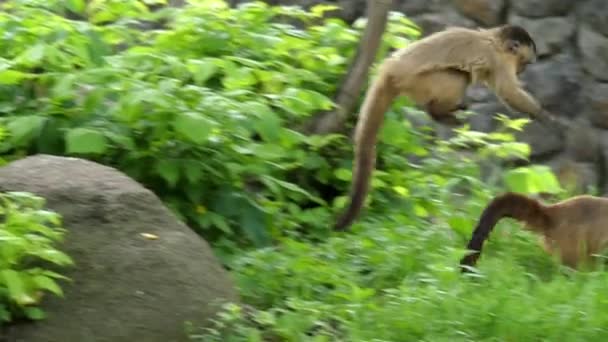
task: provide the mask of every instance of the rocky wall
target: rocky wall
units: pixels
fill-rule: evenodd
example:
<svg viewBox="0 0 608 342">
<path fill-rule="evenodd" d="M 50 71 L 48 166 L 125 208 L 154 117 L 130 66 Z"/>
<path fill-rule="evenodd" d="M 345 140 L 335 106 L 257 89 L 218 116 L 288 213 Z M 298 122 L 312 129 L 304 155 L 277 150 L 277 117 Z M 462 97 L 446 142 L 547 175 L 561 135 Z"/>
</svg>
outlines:
<svg viewBox="0 0 608 342">
<path fill-rule="evenodd" d="M 547 127 L 531 122 L 519 138 L 531 144 L 533 161 L 551 165 L 560 177 L 575 179 L 579 187 L 598 186 L 599 163 L 604 163 L 598 153 L 608 154 L 608 0 L 396 0 L 394 9 L 403 13 L 421 26 L 425 35 L 442 29 L 447 26 L 486 27 L 507 23 L 515 23 L 524 26 L 537 42 L 539 57 L 537 63 L 530 65 L 522 75 L 523 84 L 550 111 L 576 123 L 564 138 Z M 297 4 L 307 7 L 321 2 L 335 3 L 341 7 L 340 16 L 350 22 L 365 14 L 366 0 L 268 0 L 274 4 Z M 468 93 L 468 100 L 472 109 L 481 114 L 510 113 L 493 94 L 480 87 L 473 87 Z M 496 123 L 490 115 L 477 115 L 470 120 L 474 129 L 485 131 L 493 130 Z"/>
</svg>

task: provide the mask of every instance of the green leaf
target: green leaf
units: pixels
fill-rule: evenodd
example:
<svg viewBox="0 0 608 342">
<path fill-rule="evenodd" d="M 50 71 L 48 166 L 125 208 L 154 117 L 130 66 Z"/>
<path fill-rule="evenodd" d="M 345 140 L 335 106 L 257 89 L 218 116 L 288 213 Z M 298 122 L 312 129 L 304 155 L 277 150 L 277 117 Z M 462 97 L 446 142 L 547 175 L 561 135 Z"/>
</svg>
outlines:
<svg viewBox="0 0 608 342">
<path fill-rule="evenodd" d="M 107 138 L 118 146 L 125 149 L 130 150 L 135 150 L 136 148 L 134 140 L 129 136 L 112 133 L 106 133 Z"/>
<path fill-rule="evenodd" d="M 32 320 L 41 320 L 46 318 L 46 316 L 45 312 L 41 309 L 37 307 L 26 307 L 22 309 L 26 317 Z"/>
<path fill-rule="evenodd" d="M 550 167 L 542 165 L 534 165 L 527 167 L 521 167 L 510 170 L 505 173 L 504 178 L 505 183 L 511 191 L 525 193 L 556 193 L 563 191 L 557 179 L 551 170 Z"/>
<path fill-rule="evenodd" d="M 257 80 L 251 68 L 243 67 L 239 67 L 232 69 L 225 69 L 226 75 L 222 80 L 222 83 L 227 90 L 242 89 L 247 89 L 257 83 Z"/>
<path fill-rule="evenodd" d="M 344 168 L 339 168 L 341 169 L 336 169 L 334 172 L 334 176 L 338 179 L 344 181 L 351 181 L 352 179 L 352 171 L 348 169 Z"/>
<path fill-rule="evenodd" d="M 86 4 L 84 0 L 66 0 L 65 3 L 66 7 L 71 11 L 78 14 L 82 14 L 86 8 Z"/>
<path fill-rule="evenodd" d="M 326 4 L 318 4 L 310 8 L 310 10 L 314 15 L 321 18 L 326 11 L 330 11 L 339 10 L 340 8 L 339 6 Z"/>
<path fill-rule="evenodd" d="M 391 118 L 387 118 L 381 129 L 380 134 L 380 138 L 382 142 L 391 145 L 407 150 L 409 148 L 410 140 L 407 133 L 407 129 L 401 121 Z"/>
<path fill-rule="evenodd" d="M 0 276 L 8 291 L 8 296 L 19 305 L 27 305 L 31 304 L 36 303 L 36 300 L 28 294 L 25 289 L 25 285 L 18 272 L 14 270 L 10 269 L 0 270 Z"/>
<path fill-rule="evenodd" d="M 30 115 L 26 116 L 20 116 L 15 118 L 11 118 L 7 126 L 8 130 L 10 133 L 10 140 L 13 145 L 21 146 L 26 144 L 30 142 L 36 134 L 37 135 L 42 126 L 47 119 L 45 117 L 36 115 Z"/>
<path fill-rule="evenodd" d="M 38 137 L 36 143 L 36 149 L 40 153 L 60 155 L 64 153 L 65 149 L 64 142 L 64 130 L 67 126 L 66 121 L 53 118 L 48 118 L 42 125 L 38 133 Z"/>
<path fill-rule="evenodd" d="M 529 167 L 533 175 L 535 181 L 537 185 L 541 192 L 550 193 L 558 193 L 563 191 L 555 175 L 552 171 L 550 167 L 545 165 L 533 165 Z"/>
<path fill-rule="evenodd" d="M 88 60 L 89 60 L 96 66 L 101 66 L 104 61 L 103 57 L 107 55 L 110 51 L 110 49 L 105 43 L 102 38 L 100 34 L 94 30 L 87 30 L 86 34 L 89 39 L 88 43 L 86 46 Z"/>
<path fill-rule="evenodd" d="M 30 74 L 29 74 L 14 70 L 4 70 L 0 71 L 0 85 L 14 85 L 18 84 L 24 79 L 28 78 L 32 75 Z"/>
<path fill-rule="evenodd" d="M 428 217 L 429 215 L 429 214 L 426 208 L 423 206 L 419 204 L 415 204 L 414 207 L 414 212 L 416 216 L 423 217 Z"/>
<path fill-rule="evenodd" d="M 58 77 L 53 88 L 52 89 L 51 93 L 53 97 L 62 98 L 69 98 L 73 97 L 73 91 L 74 85 L 77 81 L 79 75 L 73 74 L 63 74 Z"/>
<path fill-rule="evenodd" d="M 63 297 L 63 293 L 62 289 L 58 286 L 54 279 L 51 278 L 43 275 L 36 275 L 33 279 L 34 282 L 39 288 L 47 290 L 59 296 Z"/>
<path fill-rule="evenodd" d="M 207 59 L 199 60 L 189 60 L 187 66 L 188 70 L 192 73 L 195 83 L 200 86 L 205 85 L 206 81 L 216 74 L 219 69 L 216 62 L 212 57 Z"/>
<path fill-rule="evenodd" d="M 451 229 L 459 234 L 463 236 L 465 236 L 470 233 L 471 229 L 472 229 L 471 225 L 471 221 L 468 217 L 462 216 L 453 216 L 448 219 L 448 223 Z"/>
<path fill-rule="evenodd" d="M 265 142 L 275 142 L 279 139 L 282 128 L 282 121 L 279 115 L 272 111 L 269 107 L 262 103 L 248 103 L 246 109 L 248 111 L 252 114 L 258 116 L 258 120 L 255 121 L 254 128 L 260 135 Z"/>
<path fill-rule="evenodd" d="M 298 89 L 293 87 L 285 90 L 281 97 L 282 107 L 292 113 L 298 115 L 307 115 L 316 110 L 330 110 L 333 106 L 333 102 L 327 97 L 319 92 L 303 89 Z"/>
<path fill-rule="evenodd" d="M 203 174 L 202 167 L 199 161 L 195 160 L 186 160 L 182 165 L 186 177 L 191 184 L 196 184 L 201 178 Z"/>
<path fill-rule="evenodd" d="M 201 114 L 192 112 L 185 112 L 183 113 L 179 113 L 173 124 L 174 129 L 180 134 L 184 136 L 189 140 L 197 144 L 201 144 L 207 140 L 215 124 L 214 122 L 205 117 Z"/>
<path fill-rule="evenodd" d="M 73 260 L 66 254 L 58 250 L 52 249 L 46 249 L 42 250 L 38 250 L 34 252 L 34 255 L 38 257 L 58 265 L 69 265 L 73 264 Z"/>
<path fill-rule="evenodd" d="M 527 177 L 527 171 L 520 169 L 515 169 L 513 170 L 508 170 L 503 177 L 505 183 L 510 191 L 519 192 L 528 192 L 529 188 L 528 182 L 530 177 Z"/>
<path fill-rule="evenodd" d="M 29 48 L 16 58 L 17 63 L 27 66 L 31 66 L 36 65 L 41 61 L 44 56 L 46 45 L 39 43 Z"/>
<path fill-rule="evenodd" d="M 11 320 L 11 314 L 8 310 L 7 306 L 1 303 L 0 304 L 0 322 L 7 322 Z"/>
<path fill-rule="evenodd" d="M 96 130 L 88 128 L 76 128 L 68 130 L 65 137 L 66 139 L 66 152 L 69 154 L 102 154 L 106 152 L 108 145 L 107 140 L 104 134 Z"/>
<path fill-rule="evenodd" d="M 225 218 L 212 212 L 209 212 L 205 215 L 208 215 L 210 220 L 214 226 L 221 230 L 223 232 L 227 234 L 233 234 L 233 232 L 230 226 Z"/>
<path fill-rule="evenodd" d="M 156 169 L 160 175 L 171 187 L 175 187 L 179 179 L 179 167 L 175 161 L 167 160 L 159 160 L 156 164 Z"/>
<path fill-rule="evenodd" d="M 243 205 L 239 208 L 240 212 L 240 225 L 245 234 L 253 243 L 257 247 L 264 247 L 270 245 L 271 241 L 270 236 L 268 233 L 266 223 L 266 214 L 255 206 L 254 206 L 246 200 L 242 200 Z"/>
</svg>

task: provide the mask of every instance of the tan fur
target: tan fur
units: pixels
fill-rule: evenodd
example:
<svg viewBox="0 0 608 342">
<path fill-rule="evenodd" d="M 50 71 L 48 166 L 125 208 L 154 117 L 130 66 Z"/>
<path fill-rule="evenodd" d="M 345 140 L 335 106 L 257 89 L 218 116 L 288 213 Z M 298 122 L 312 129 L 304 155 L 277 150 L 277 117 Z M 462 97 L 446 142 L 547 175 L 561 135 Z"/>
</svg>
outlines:
<svg viewBox="0 0 608 342">
<path fill-rule="evenodd" d="M 462 102 L 467 87 L 474 83 L 481 83 L 494 90 L 505 103 L 514 109 L 535 116 L 541 114 L 542 109 L 536 100 L 521 88 L 517 76 L 534 58 L 534 52 L 531 45 L 515 44 L 510 40 L 505 40 L 501 34 L 503 27 L 498 28 L 474 30 L 463 28 L 451 28 L 431 35 L 395 52 L 381 64 L 378 74 L 367 93 L 361 109 L 355 132 L 355 160 L 350 205 L 334 227 L 338 230 L 346 229 L 353 221 L 362 207 L 369 188 L 369 183 L 375 164 L 375 150 L 376 136 L 383 121 L 384 115 L 397 96 L 402 95 L 407 96 L 430 115 L 435 121 L 451 124 L 459 122 L 454 115 L 455 111 L 464 107 Z"/>
<path fill-rule="evenodd" d="M 496 224 L 504 217 L 510 217 L 526 224 L 524 228 L 542 236 L 545 248 L 547 252 L 558 256 L 563 264 L 575 268 L 592 261 L 593 254 L 598 254 L 607 246 L 608 238 L 608 198 L 585 195 L 578 196 L 550 205 L 546 205 L 535 199 L 520 194 L 506 193 L 493 199 L 484 210 L 468 244 L 467 249 L 475 251 L 461 259 L 461 265 L 468 266 L 474 266 L 480 256 L 483 244 Z"/>
</svg>

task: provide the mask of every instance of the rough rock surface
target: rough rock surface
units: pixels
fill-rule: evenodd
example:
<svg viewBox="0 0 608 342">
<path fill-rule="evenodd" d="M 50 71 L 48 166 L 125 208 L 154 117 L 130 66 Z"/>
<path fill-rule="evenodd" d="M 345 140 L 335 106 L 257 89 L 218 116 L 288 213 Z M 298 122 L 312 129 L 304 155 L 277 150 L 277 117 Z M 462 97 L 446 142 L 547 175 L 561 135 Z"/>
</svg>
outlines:
<svg viewBox="0 0 608 342">
<path fill-rule="evenodd" d="M 575 58 L 568 54 L 561 54 L 549 59 L 540 61 L 529 66 L 527 70 L 522 74 L 521 79 L 524 82 L 525 88 L 529 90 L 546 109 L 558 115 L 571 118 L 577 117 L 581 112 L 580 110 L 583 106 L 580 95 L 581 91 L 581 81 L 583 77 L 583 72 L 580 67 Z"/>
<path fill-rule="evenodd" d="M 578 43 L 583 56 L 583 67 L 595 78 L 602 81 L 608 81 L 608 37 L 594 31 L 587 25 L 583 25 L 579 28 Z"/>
<path fill-rule="evenodd" d="M 31 191 L 46 198 L 48 207 L 60 213 L 68 230 L 64 249 L 77 263 L 65 273 L 74 280 L 64 285 L 65 299 L 49 296 L 42 303 L 49 317 L 41 322 L 9 325 L 3 333 L 9 342 L 130 342 L 135 341 L 158 342 L 186 341 L 184 322 L 202 323 L 216 312 L 215 302 L 222 299 L 238 300 L 233 285 L 227 273 L 212 254 L 208 244 L 175 217 L 154 194 L 115 169 L 80 159 L 38 155 L 16 161 L 0 169 L 0 191 Z M 158 239 L 146 239 L 141 233 L 157 234 Z"/>
<path fill-rule="evenodd" d="M 457 9 L 466 16 L 471 18 L 484 25 L 488 25 L 492 26 L 497 24 L 500 22 L 502 13 L 505 6 L 505 0 L 454 0 L 454 4 Z"/>
<path fill-rule="evenodd" d="M 608 83 L 591 82 L 586 86 L 584 100 L 588 104 L 589 108 L 588 112 L 590 121 L 597 126 L 604 129 L 608 129 Z"/>
<path fill-rule="evenodd" d="M 519 25 L 525 28 L 535 40 L 537 47 L 538 56 L 544 56 L 556 54 L 569 46 L 569 41 L 574 34 L 575 30 L 575 24 L 573 18 L 561 17 L 550 17 L 538 19 L 531 19 L 515 15 L 512 15 L 509 19 L 509 23 Z"/>
<path fill-rule="evenodd" d="M 579 13 L 580 13 L 579 20 L 587 24 L 594 30 L 608 37 L 608 1 L 602 0 L 588 0 L 586 1 L 580 1 L 581 5 Z"/>
<path fill-rule="evenodd" d="M 559 16 L 567 14 L 576 1 L 568 0 L 510 0 L 512 9 L 519 14 L 531 17 L 536 17 Z"/>
</svg>

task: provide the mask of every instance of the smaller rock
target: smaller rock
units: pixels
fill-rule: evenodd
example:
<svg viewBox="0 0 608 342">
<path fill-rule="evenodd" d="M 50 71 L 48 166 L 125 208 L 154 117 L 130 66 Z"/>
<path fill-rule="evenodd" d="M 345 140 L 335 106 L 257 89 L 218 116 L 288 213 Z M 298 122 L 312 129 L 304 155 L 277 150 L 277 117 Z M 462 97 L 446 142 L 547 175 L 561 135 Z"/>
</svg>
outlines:
<svg viewBox="0 0 608 342">
<path fill-rule="evenodd" d="M 573 56 L 563 53 L 545 61 L 541 61 L 530 65 L 521 77 L 526 89 L 528 89 L 546 109 L 559 115 L 569 117 L 580 115 L 582 106 L 581 99 L 581 88 L 580 84 L 584 76 L 581 67 Z"/>
<path fill-rule="evenodd" d="M 488 102 L 486 103 L 475 103 L 470 106 L 470 111 L 477 113 L 477 115 L 471 116 L 468 121 L 472 130 L 483 132 L 489 132 L 493 131 L 497 128 L 498 124 L 495 118 L 496 113 L 501 113 L 508 114 L 509 110 L 503 105 L 497 102 Z"/>
<path fill-rule="evenodd" d="M 564 133 L 555 130 L 536 121 L 531 121 L 524 127 L 523 131 L 515 133 L 517 141 L 522 141 L 528 143 L 531 148 L 531 158 L 535 158 L 546 157 L 557 153 L 563 150 L 565 146 L 565 140 Z"/>
<path fill-rule="evenodd" d="M 534 18 L 566 15 L 574 5 L 575 1 L 569 0 L 510 0 L 511 8 L 518 14 L 528 17 Z"/>
<path fill-rule="evenodd" d="M 599 80 L 608 81 L 608 38 L 594 31 L 584 23 L 579 29 L 578 42 L 579 48 L 583 56 L 583 68 L 595 78 Z"/>
<path fill-rule="evenodd" d="M 509 19 L 509 23 L 519 25 L 525 28 L 536 42 L 538 55 L 540 56 L 551 55 L 561 51 L 567 45 L 575 30 L 575 24 L 571 18 L 561 17 L 551 17 L 539 19 L 530 19 L 515 15 L 512 15 Z"/>
<path fill-rule="evenodd" d="M 600 145 L 600 135 L 598 131 L 593 129 L 588 121 L 583 117 L 570 124 L 569 129 L 566 133 L 566 152 L 574 161 L 581 162 L 589 162 L 594 163 L 598 161 L 598 153 Z"/>
<path fill-rule="evenodd" d="M 580 1 L 581 6 L 578 17 L 580 22 L 583 22 L 590 26 L 592 29 L 608 37 L 608 1 L 604 0 L 588 0 L 586 1 Z"/>
<path fill-rule="evenodd" d="M 470 101 L 475 102 L 485 102 L 492 101 L 497 99 L 495 94 L 489 89 L 485 85 L 477 84 L 473 84 L 468 87 L 466 91 L 466 96 Z"/>
<path fill-rule="evenodd" d="M 598 172 L 599 180 L 598 179 L 600 193 L 604 195 L 604 196 L 608 196 L 608 163 L 608 135 L 602 134 L 600 137 L 601 149 L 602 155 L 602 159 L 598 160 L 597 168 Z M 603 162 L 603 165 L 600 165 L 599 162 Z"/>
<path fill-rule="evenodd" d="M 454 0 L 453 2 L 456 8 L 464 15 L 486 26 L 494 26 L 499 24 L 501 13 L 503 10 L 505 4 L 504 0 Z"/>
<path fill-rule="evenodd" d="M 588 116 L 590 121 L 596 126 L 604 129 L 608 129 L 608 83 L 591 82 L 585 86 L 584 96 L 584 100 L 588 105 Z"/>
<path fill-rule="evenodd" d="M 586 193 L 592 189 L 598 186 L 599 181 L 597 164 L 589 163 L 577 162 L 564 156 L 559 157 L 546 163 L 551 167 L 562 187 L 576 194 Z"/>
<path fill-rule="evenodd" d="M 474 21 L 463 16 L 455 11 L 445 11 L 441 13 L 430 13 L 416 16 L 411 18 L 415 23 L 421 27 L 423 36 L 427 36 L 432 33 L 440 31 L 448 27 L 453 26 L 472 28 L 479 27 Z"/>
<path fill-rule="evenodd" d="M 401 12 L 409 17 L 426 13 L 434 12 L 439 11 L 442 7 L 446 5 L 446 0 L 408 0 L 406 1 L 397 1 L 395 6 L 395 10 Z"/>
<path fill-rule="evenodd" d="M 346 22 L 351 23 L 361 17 L 366 16 L 367 6 L 365 0 L 338 0 L 337 3 L 341 10 L 339 17 L 346 21 Z"/>
</svg>

